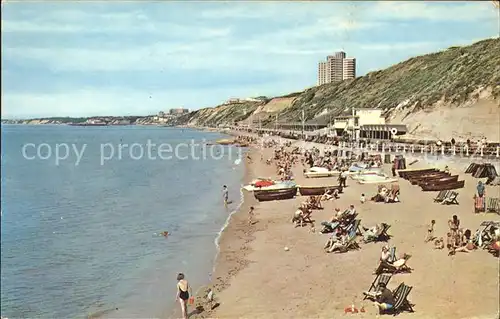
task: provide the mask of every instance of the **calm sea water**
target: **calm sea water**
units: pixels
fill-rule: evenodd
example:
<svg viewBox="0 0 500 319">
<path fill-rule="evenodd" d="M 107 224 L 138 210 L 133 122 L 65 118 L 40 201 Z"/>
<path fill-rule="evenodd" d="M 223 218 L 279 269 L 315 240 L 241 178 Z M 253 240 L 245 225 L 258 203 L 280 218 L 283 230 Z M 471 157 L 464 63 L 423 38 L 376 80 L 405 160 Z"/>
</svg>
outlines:
<svg viewBox="0 0 500 319">
<path fill-rule="evenodd" d="M 11 318 L 81 318 L 93 313 L 119 308 L 107 315 L 115 317 L 156 317 L 175 306 L 175 277 L 178 272 L 184 272 L 194 288 L 208 282 L 216 252 L 215 240 L 232 210 L 236 209 L 240 201 L 240 186 L 244 168 L 242 164 L 237 165 L 238 149 L 226 147 L 213 153 L 224 158 L 219 160 L 211 158 L 196 160 L 189 156 L 191 152 L 187 147 L 178 148 L 181 156 L 189 158 L 164 160 L 157 156 L 158 147 L 151 146 L 152 158 L 132 159 L 127 149 L 122 149 L 122 157 L 118 159 L 118 145 L 140 143 L 146 153 L 148 140 L 155 144 L 168 143 L 174 148 L 181 142 L 221 139 L 220 134 L 181 129 L 154 127 L 88 127 L 3 125 L 2 130 L 1 207 L 1 307 L 2 315 Z M 23 157 L 22 150 L 25 143 L 48 144 L 52 149 L 52 157 L 46 160 L 38 159 L 28 160 Z M 57 165 L 54 156 L 56 144 L 69 144 L 70 155 Z M 223 207 L 221 188 L 224 183 L 230 187 L 230 197 L 236 202 L 227 209 Z M 101 144 L 111 143 L 103 149 L 109 157 L 111 145 L 116 149 L 114 159 L 101 164 Z M 72 144 L 80 150 L 83 145 L 87 145 L 79 165 Z M 167 229 L 172 234 L 167 239 L 156 234 Z M 31 157 L 37 153 L 31 145 L 25 154 Z M 141 147 L 135 146 L 132 156 L 139 158 Z M 48 147 L 43 145 L 41 155 L 46 158 Z M 64 148 L 60 146 L 60 157 L 64 157 Z"/>
</svg>

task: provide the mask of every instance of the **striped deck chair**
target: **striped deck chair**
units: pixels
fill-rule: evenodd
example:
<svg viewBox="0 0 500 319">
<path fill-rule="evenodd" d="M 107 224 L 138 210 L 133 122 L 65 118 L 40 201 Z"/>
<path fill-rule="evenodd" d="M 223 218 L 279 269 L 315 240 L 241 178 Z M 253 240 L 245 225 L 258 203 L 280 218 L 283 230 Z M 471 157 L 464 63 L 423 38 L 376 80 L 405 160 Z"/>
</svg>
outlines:
<svg viewBox="0 0 500 319">
<path fill-rule="evenodd" d="M 392 274 L 381 274 L 376 276 L 374 280 L 368 290 L 363 292 L 364 296 L 363 300 L 367 299 L 374 300 L 376 297 L 379 291 L 379 283 L 384 283 L 387 287 L 387 285 L 392 277 Z"/>
<path fill-rule="evenodd" d="M 442 200 L 441 204 L 459 204 L 457 200 L 458 194 L 459 196 L 458 192 L 452 191 Z"/>
<path fill-rule="evenodd" d="M 360 235 L 362 234 L 360 228 L 360 224 L 361 220 L 359 219 L 353 219 L 345 228 L 347 232 L 355 231 L 356 235 Z M 356 215 L 357 217 L 357 214 Z"/>
<path fill-rule="evenodd" d="M 474 198 L 474 212 L 477 213 L 481 212 L 485 212 L 485 197 L 480 197 L 475 195 Z"/>
<path fill-rule="evenodd" d="M 387 232 L 391 225 L 385 223 L 381 223 L 382 227 L 375 236 L 369 238 L 369 240 L 366 240 L 365 243 L 373 242 L 386 241 L 390 239 L 391 237 Z"/>
<path fill-rule="evenodd" d="M 500 213 L 500 199 L 498 198 L 489 198 L 487 202 L 486 210 L 487 212 L 491 212 Z"/>
<path fill-rule="evenodd" d="M 337 250 L 337 253 L 343 253 L 348 251 L 352 249 L 360 249 L 359 245 L 356 240 L 357 239 L 358 231 L 360 223 L 361 220 L 357 219 L 359 220 L 355 220 L 355 221 L 350 228 L 348 236 L 348 240 L 346 244 Z"/>
<path fill-rule="evenodd" d="M 496 221 L 484 221 L 480 224 L 481 228 L 477 230 L 473 237 L 473 242 L 476 246 L 484 249 L 485 248 L 492 242 L 492 237 L 491 239 L 490 231 L 491 227 L 500 227 L 500 222 Z"/>
<path fill-rule="evenodd" d="M 407 298 L 413 287 L 405 285 L 404 283 L 401 283 L 398 287 L 393 293 L 394 299 L 395 299 L 395 303 L 392 308 L 387 311 L 383 312 L 386 313 L 392 314 L 395 316 L 400 313 L 404 311 L 414 312 L 412 305 L 408 300 Z"/>
<path fill-rule="evenodd" d="M 441 202 L 445 199 L 447 195 L 450 191 L 448 190 L 441 190 L 438 194 L 434 200 L 436 202 Z"/>
<path fill-rule="evenodd" d="M 389 249 L 390 255 L 389 259 L 387 260 L 392 263 L 393 262 L 397 260 L 396 251 L 396 247 L 394 246 Z"/>
</svg>

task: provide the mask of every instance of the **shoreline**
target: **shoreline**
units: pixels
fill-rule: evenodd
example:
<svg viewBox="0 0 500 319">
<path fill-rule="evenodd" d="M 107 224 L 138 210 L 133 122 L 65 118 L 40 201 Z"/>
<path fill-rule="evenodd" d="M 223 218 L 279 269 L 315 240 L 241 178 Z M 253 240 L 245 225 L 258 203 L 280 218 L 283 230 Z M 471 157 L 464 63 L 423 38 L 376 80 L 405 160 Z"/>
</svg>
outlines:
<svg viewBox="0 0 500 319">
<path fill-rule="evenodd" d="M 242 153 L 242 162 L 239 164 L 244 166 L 242 175 L 240 179 L 239 198 L 238 204 L 235 208 L 231 210 L 217 235 L 214 240 L 216 252 L 209 276 L 210 280 L 193 291 L 195 299 L 194 305 L 188 305 L 188 309 L 189 313 L 193 313 L 188 318 L 206 318 L 207 312 L 206 310 L 199 314 L 195 310 L 201 306 L 207 310 L 207 306 L 205 302 L 206 291 L 210 286 L 216 293 L 216 289 L 221 287 L 214 284 L 214 278 L 221 277 L 216 275 L 219 274 L 219 269 L 218 264 L 222 254 L 225 252 L 225 235 L 231 226 L 236 215 L 239 214 L 248 207 L 250 207 L 245 204 L 249 201 L 247 192 L 242 189 L 242 186 L 250 182 L 253 178 L 249 173 L 250 167 L 246 156 L 248 155 L 252 156 L 253 152 L 258 151 L 252 147 L 248 147 L 246 151 Z M 181 313 L 177 302 L 174 308 L 166 317 L 169 318 L 181 318 Z M 218 132 L 227 135 L 234 135 L 222 132 L 218 130 L 212 130 L 211 132 Z M 197 129 L 199 131 L 205 131 L 207 130 Z"/>
<path fill-rule="evenodd" d="M 247 226 L 247 217 L 245 213 L 249 210 L 250 206 L 255 206 L 255 200 L 252 193 L 246 192 L 240 187 L 241 201 L 237 208 L 229 215 L 227 220 L 216 240 L 218 240 L 217 250 L 210 282 L 198 289 L 195 294 L 195 305 L 188 308 L 191 313 L 198 307 L 204 307 L 201 313 L 194 313 L 188 318 L 210 318 L 217 309 L 210 310 L 206 300 L 206 290 L 209 288 L 214 290 L 216 302 L 219 302 L 218 293 L 229 287 L 231 278 L 249 264 L 245 257 L 250 253 L 250 248 L 248 245 L 253 239 L 253 234 L 257 229 L 254 224 L 246 230 L 242 230 L 240 225 Z M 245 156 L 244 162 L 245 170 L 242 179 L 242 185 L 247 184 L 253 179 L 255 175 L 252 169 L 252 165 Z M 259 150 L 253 147 L 249 147 L 246 153 L 253 159 Z M 235 234 L 239 240 L 235 241 Z"/>
<path fill-rule="evenodd" d="M 196 295 L 196 306 L 202 306 L 206 309 L 200 314 L 192 315 L 190 318 L 230 317 L 239 316 L 245 316 L 263 317 L 266 312 L 270 309 L 276 310 L 279 305 L 268 305 L 255 304 L 252 292 L 258 294 L 257 298 L 262 304 L 265 299 L 260 298 L 262 293 L 254 290 L 249 291 L 250 289 L 255 289 L 255 285 L 259 286 L 260 281 L 258 277 L 249 276 L 250 272 L 254 276 L 260 276 L 260 272 L 256 269 L 249 269 L 261 267 L 259 271 L 263 271 L 264 266 L 274 267 L 275 265 L 270 263 L 267 266 L 267 261 L 262 265 L 265 252 L 261 251 L 262 245 L 275 246 L 275 242 L 263 240 L 266 242 L 263 243 L 262 238 L 273 237 L 272 231 L 281 232 L 283 228 L 291 228 L 287 221 L 291 212 L 290 207 L 294 207 L 295 200 L 277 202 L 270 204 L 259 204 L 253 197 L 252 192 L 245 192 L 244 196 L 244 200 L 238 211 L 233 214 L 229 220 L 229 223 L 220 236 L 220 251 L 216 258 L 214 265 L 214 271 L 211 282 L 207 286 L 200 288 Z M 418 155 L 411 158 L 410 154 L 404 154 L 408 161 L 414 158 L 419 159 L 419 162 L 411 167 L 426 166 L 433 165 L 442 168 L 446 165 L 448 165 L 459 174 L 463 177 L 467 159 L 460 160 L 449 163 L 450 158 L 438 158 L 434 159 L 424 158 Z M 268 166 L 268 169 L 259 164 L 258 156 L 259 154 L 257 149 L 252 147 L 248 154 L 254 159 L 254 163 L 249 163 L 245 158 L 245 175 L 244 179 L 246 183 L 256 176 L 276 176 L 272 166 Z M 215 291 L 216 300 L 221 305 L 213 311 L 207 311 L 204 295 L 206 287 L 210 287 Z M 443 308 L 449 300 L 444 303 L 438 301 L 436 308 L 440 308 L 443 312 L 442 318 L 455 318 L 460 317 L 458 310 L 449 310 L 445 311 Z M 286 223 L 286 225 L 279 225 L 275 223 L 278 217 L 263 215 L 270 213 L 266 206 L 272 207 L 275 209 L 286 211 L 284 218 L 280 216 L 279 223 Z M 487 214 L 479 214 L 481 215 L 463 216 L 463 220 L 473 220 L 476 222 L 479 220 L 498 219 L 497 215 Z M 293 250 L 302 250 L 301 243 L 295 243 L 295 238 L 284 238 L 277 237 L 276 240 L 287 244 Z M 246 216 L 249 206 L 254 206 L 256 211 L 254 219 L 258 221 L 256 225 L 248 226 Z M 349 276 L 348 264 L 341 265 L 347 261 L 339 261 L 339 264 L 334 267 L 339 275 L 343 273 L 344 275 Z M 414 318 L 429 318 L 429 313 L 425 314 L 424 305 L 421 302 L 416 313 L 409 315 Z M 279 251 L 275 251 L 270 253 L 280 256 L 268 257 L 278 264 L 286 262 L 286 258 L 281 253 L 283 245 Z M 286 271 L 300 276 L 303 271 L 308 271 L 315 266 L 306 264 L 301 270 L 299 265 L 296 270 L 286 268 Z M 442 207 L 449 212 L 446 214 L 451 214 L 458 210 L 464 211 L 462 202 L 460 206 L 450 207 Z M 405 241 L 401 242 L 401 236 L 405 233 L 400 233 L 397 239 L 398 245 L 410 250 L 413 245 L 409 246 Z M 314 143 L 290 140 L 294 146 L 306 146 L 311 147 Z M 340 202 L 344 202 L 340 205 L 345 205 L 346 203 L 342 197 L 346 197 L 351 202 L 357 199 L 350 194 L 342 194 Z M 363 287 L 370 284 L 367 282 L 367 274 L 363 273 L 364 282 L 362 286 L 356 288 L 359 292 L 369 287 Z M 366 185 L 360 186 L 354 183 L 354 181 L 349 181 L 353 188 L 365 188 L 376 187 L 372 185 Z M 296 309 L 292 316 L 311 316 L 311 313 L 305 313 Z M 435 193 L 418 192 L 418 197 L 428 198 Z M 282 298 L 276 297 L 283 306 L 287 306 L 289 300 L 284 297 Z M 461 200 L 468 204 L 472 201 L 464 196 L 465 189 L 461 189 L 462 196 Z M 293 285 L 298 284 L 292 281 L 282 288 L 287 289 L 293 289 Z M 372 246 L 371 249 L 372 250 L 366 253 L 376 260 L 376 256 L 377 252 L 373 252 Z M 412 293 L 421 299 L 419 292 L 420 287 L 416 287 Z M 326 315 L 323 310 L 319 310 L 314 316 L 324 317 Z M 244 300 L 249 306 L 241 305 L 242 309 L 238 309 L 237 303 Z M 462 256 L 452 257 L 455 258 L 469 258 L 469 263 L 474 263 L 473 257 Z M 441 262 L 449 262 L 450 257 L 444 257 L 440 256 L 435 258 L 442 258 Z M 435 209 L 431 209 L 427 213 L 434 213 L 441 208 L 434 205 Z M 296 229 L 293 233 L 301 233 L 296 236 L 303 236 L 303 230 Z M 279 313 L 273 312 L 268 317 L 280 317 Z M 309 290 L 313 288 L 309 282 L 303 289 Z M 272 290 L 260 285 L 261 289 L 271 293 Z M 471 176 L 465 175 L 465 179 L 470 180 L 466 183 L 470 185 Z M 405 184 L 404 188 L 412 187 L 407 185 L 405 181 L 401 179 L 400 183 Z M 351 258 L 352 255 L 346 254 L 339 258 Z M 469 255 L 483 254 L 485 252 L 473 252 Z M 313 183 L 318 182 L 323 179 L 308 180 Z M 490 257 L 486 255 L 486 262 L 491 263 Z M 273 270 L 276 277 L 282 274 Z M 332 297 L 333 299 L 338 298 L 345 299 L 345 297 L 338 296 Z M 322 145 L 322 148 L 326 148 L 331 147 L 328 145 Z M 303 281 L 298 276 L 295 281 Z M 325 216 L 323 212 L 315 214 Z M 307 255 L 309 251 L 305 250 L 303 254 Z M 335 308 L 341 308 L 337 302 Z M 255 246 L 259 246 L 259 251 L 256 251 Z M 453 266 L 453 262 L 449 266 L 454 268 L 458 265 Z M 270 281 L 277 281 L 273 276 Z M 421 280 L 426 281 L 426 277 L 421 277 Z M 492 271 L 491 266 L 485 270 Z M 311 247 L 316 251 L 319 247 Z M 398 275 L 405 279 L 406 275 Z M 323 257 L 321 256 L 315 256 L 314 259 Z M 267 229 L 273 226 L 273 231 Z M 303 260 L 298 259 L 298 265 Z M 418 280 L 413 285 L 418 286 Z M 478 318 L 485 315 L 478 314 Z M 373 150 L 371 153 L 380 153 Z M 347 192 L 350 193 L 352 191 L 348 188 Z M 429 215 L 429 218 L 434 218 L 433 215 Z M 364 244 L 361 250 L 366 249 Z M 387 170 L 387 165 L 384 165 L 386 172 Z M 348 304 L 352 301 L 350 296 Z M 406 317 L 406 312 L 401 316 Z M 303 239 L 309 242 L 311 239 Z M 319 217 L 317 223 L 322 219 Z M 383 206 L 378 204 L 378 208 Z M 430 208 L 433 204 L 428 204 Z M 467 226 L 472 228 L 472 224 Z M 417 273 L 414 278 L 419 276 Z M 471 311 L 470 307 L 466 310 Z M 392 223 L 397 227 L 399 225 Z M 419 228 L 425 226 L 416 226 Z M 363 315 L 362 318 L 368 318 Z M 397 205 L 405 205 L 403 204 L 394 204 Z M 422 272 L 419 267 L 418 271 Z M 377 204 L 369 204 L 376 206 Z M 461 259 L 458 263 L 462 263 Z M 369 318 L 374 317 L 369 315 Z M 467 319 L 467 316 L 462 317 Z M 478 179 L 471 179 L 477 181 Z M 287 229 L 286 232 L 291 231 Z M 265 172 L 271 172 L 268 174 Z M 431 285 L 429 288 L 433 288 Z M 339 311 L 338 315 L 341 315 Z M 293 244 L 289 242 L 294 242 Z"/>
</svg>

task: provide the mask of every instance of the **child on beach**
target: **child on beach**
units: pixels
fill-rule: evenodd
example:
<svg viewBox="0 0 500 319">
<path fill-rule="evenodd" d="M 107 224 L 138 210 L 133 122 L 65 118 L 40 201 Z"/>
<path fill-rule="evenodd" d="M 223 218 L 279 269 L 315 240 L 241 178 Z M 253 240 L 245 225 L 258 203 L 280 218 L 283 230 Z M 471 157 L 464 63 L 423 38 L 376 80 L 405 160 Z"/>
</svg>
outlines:
<svg viewBox="0 0 500 319">
<path fill-rule="evenodd" d="M 444 248 L 444 240 L 442 236 L 441 238 L 440 238 L 436 240 L 435 239 L 434 245 L 434 249 L 440 249 L 440 250 Z"/>
<path fill-rule="evenodd" d="M 428 228 L 426 237 L 424 241 L 426 243 L 431 241 L 435 239 L 434 234 L 434 232 L 435 220 L 432 220 L 430 224 L 429 226 L 428 224 Z"/>
<path fill-rule="evenodd" d="M 248 221 L 249 225 L 252 225 L 253 223 L 253 217 L 254 207 L 252 206 L 251 205 L 250 210 L 248 214 Z"/>
<path fill-rule="evenodd" d="M 224 205 L 227 207 L 229 201 L 228 198 L 229 194 L 228 193 L 228 189 L 226 185 L 223 185 L 223 197 Z"/>
<path fill-rule="evenodd" d="M 447 235 L 447 242 L 446 246 L 449 252 L 448 255 L 454 255 L 455 253 L 455 238 L 453 237 L 451 232 L 448 232 Z"/>
<path fill-rule="evenodd" d="M 362 204 L 365 203 L 366 200 L 365 195 L 366 194 L 361 194 L 360 201 Z"/>
</svg>

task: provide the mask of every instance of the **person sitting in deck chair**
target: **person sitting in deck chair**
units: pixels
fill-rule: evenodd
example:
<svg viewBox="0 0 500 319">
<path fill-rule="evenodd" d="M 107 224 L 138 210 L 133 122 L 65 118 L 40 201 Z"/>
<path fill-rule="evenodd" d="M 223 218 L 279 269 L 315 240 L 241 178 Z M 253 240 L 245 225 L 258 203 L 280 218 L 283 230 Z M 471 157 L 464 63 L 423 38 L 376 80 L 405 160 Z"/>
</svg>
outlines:
<svg viewBox="0 0 500 319">
<path fill-rule="evenodd" d="M 323 229 L 319 232 L 324 233 L 329 233 L 334 231 L 335 227 L 337 227 L 339 223 L 340 218 L 341 218 L 343 213 L 341 212 L 339 208 L 335 208 L 335 210 L 334 214 L 330 220 L 321 222 L 321 224 L 323 227 Z"/>
<path fill-rule="evenodd" d="M 336 250 L 341 248 L 347 244 L 348 238 L 347 231 L 345 230 L 341 230 L 340 235 L 340 237 L 338 241 L 334 242 L 333 243 L 329 248 L 326 253 L 330 253 Z"/>
<path fill-rule="evenodd" d="M 363 227 L 363 230 L 366 232 L 363 234 L 363 238 L 364 242 L 367 242 L 377 237 L 382 229 L 384 227 L 380 224 L 376 224 L 375 226 L 368 228 Z"/>
<path fill-rule="evenodd" d="M 306 203 L 307 204 L 307 208 L 312 209 L 321 209 L 323 208 L 321 203 L 320 198 L 319 196 L 309 196 L 309 197 Z"/>
<path fill-rule="evenodd" d="M 380 294 L 378 295 L 376 300 L 374 304 L 378 313 L 386 311 L 391 309 L 394 307 L 395 301 L 393 294 L 386 286 L 385 282 L 380 282 L 379 285 L 379 290 Z"/>
<path fill-rule="evenodd" d="M 403 257 L 396 260 L 396 261 L 392 262 L 388 259 L 391 257 L 390 254 L 388 245 L 384 245 L 382 249 L 382 251 L 380 259 L 380 263 L 378 267 L 375 271 L 376 274 L 379 274 L 385 271 L 390 271 L 388 272 L 394 273 L 398 272 L 406 268 L 408 268 L 406 264 L 407 261 L 411 256 L 407 254 L 403 254 Z"/>
<path fill-rule="evenodd" d="M 328 249 L 335 243 L 340 241 L 341 235 L 341 230 L 337 230 L 330 236 L 324 246 L 324 250 Z"/>
<path fill-rule="evenodd" d="M 398 184 L 391 184 L 391 188 L 387 195 L 385 197 L 385 201 L 386 203 L 393 202 L 399 202 L 399 198 L 400 188 Z"/>
</svg>

